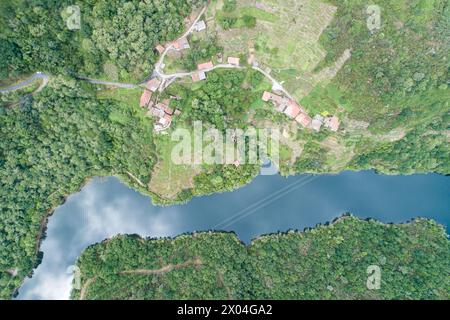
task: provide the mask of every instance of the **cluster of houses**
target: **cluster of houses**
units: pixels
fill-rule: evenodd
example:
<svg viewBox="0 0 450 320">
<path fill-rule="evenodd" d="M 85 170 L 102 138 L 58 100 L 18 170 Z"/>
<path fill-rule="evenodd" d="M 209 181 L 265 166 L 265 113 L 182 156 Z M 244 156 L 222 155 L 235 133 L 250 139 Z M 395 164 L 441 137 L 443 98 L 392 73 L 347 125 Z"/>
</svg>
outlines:
<svg viewBox="0 0 450 320">
<path fill-rule="evenodd" d="M 262 100 L 266 102 L 271 101 L 276 109 L 276 110 L 285 114 L 290 118 L 293 119 L 305 128 L 310 128 L 316 131 L 320 131 L 321 127 L 323 126 L 335 132 L 339 129 L 340 123 L 338 117 L 334 116 L 324 117 L 318 114 L 313 119 L 308 115 L 304 108 L 299 105 L 298 103 L 291 99 L 271 92 L 265 91 L 262 96 Z"/>
<path fill-rule="evenodd" d="M 206 79 L 206 72 L 210 71 L 214 69 L 214 65 L 212 61 L 207 61 L 209 62 L 202 63 L 197 65 L 197 71 L 192 74 L 191 77 L 194 83 L 195 82 L 201 81 Z M 227 61 L 229 65 L 239 66 L 240 62 L 240 58 L 236 57 L 228 57 Z"/>
<path fill-rule="evenodd" d="M 172 45 L 172 48 L 177 51 L 180 51 L 185 50 L 190 48 L 190 44 L 189 43 L 187 37 L 183 37 L 177 40 L 170 43 L 167 45 Z M 159 54 L 163 54 L 166 48 L 166 47 L 160 44 L 159 44 L 155 47 Z"/>
<path fill-rule="evenodd" d="M 154 127 L 155 131 L 162 131 L 168 128 L 172 121 L 172 116 L 181 114 L 180 110 L 175 110 L 169 107 L 170 103 L 170 99 L 166 99 L 161 102 L 156 101 L 156 102 L 151 99 L 154 92 L 156 92 L 161 85 L 161 81 L 157 78 L 153 78 L 146 83 L 146 86 L 140 100 L 140 106 L 144 108 L 148 109 L 147 115 L 154 117 L 157 119 Z M 189 49 L 190 47 L 187 37 L 182 37 L 168 44 L 169 46 L 172 45 L 173 50 L 179 51 Z M 202 20 L 196 23 L 193 27 L 195 31 L 200 32 L 206 29 L 206 22 Z M 155 47 L 159 54 L 163 54 L 167 47 L 159 44 Z M 204 79 L 207 77 L 203 74 Z M 203 80 L 202 78 L 197 81 Z"/>
<path fill-rule="evenodd" d="M 180 110 L 174 110 L 169 107 L 170 99 L 167 99 L 161 102 L 154 102 L 151 98 L 153 93 L 157 91 L 161 84 L 161 81 L 157 78 L 153 78 L 146 83 L 146 86 L 140 100 L 140 106 L 148 109 L 147 115 L 154 117 L 158 120 L 155 125 L 155 131 L 162 131 L 166 129 L 170 126 L 172 120 L 172 116 L 181 114 Z M 196 72 L 192 73 L 191 77 L 194 82 L 202 81 L 206 79 L 206 72 L 211 71 L 214 67 L 212 60 L 204 63 L 198 64 Z M 236 57 L 228 57 L 228 64 L 239 66 L 240 59 Z"/>
<path fill-rule="evenodd" d="M 155 131 L 162 131 L 168 128 L 172 121 L 172 117 L 181 113 L 179 110 L 175 110 L 169 107 L 170 103 L 170 99 L 166 99 L 161 102 L 151 100 L 153 93 L 156 92 L 161 84 L 161 81 L 156 78 L 153 78 L 146 83 L 146 86 L 140 100 L 140 106 L 144 108 L 148 109 L 147 115 L 151 116 L 156 118 L 157 120 L 154 127 Z"/>
</svg>

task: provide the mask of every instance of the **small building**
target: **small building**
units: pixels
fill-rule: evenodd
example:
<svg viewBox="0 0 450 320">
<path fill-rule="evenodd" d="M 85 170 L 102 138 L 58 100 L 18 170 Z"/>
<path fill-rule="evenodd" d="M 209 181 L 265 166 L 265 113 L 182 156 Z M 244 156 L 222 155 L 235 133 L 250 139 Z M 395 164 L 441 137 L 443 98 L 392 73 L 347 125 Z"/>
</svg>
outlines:
<svg viewBox="0 0 450 320">
<path fill-rule="evenodd" d="M 295 101 L 291 99 L 288 99 L 287 104 L 290 106 L 292 106 L 299 109 L 300 111 L 305 113 L 302 107 Z"/>
<path fill-rule="evenodd" d="M 167 107 L 167 105 L 161 102 L 159 102 L 156 104 L 156 108 L 161 109 L 159 110 L 165 111 L 165 110 Z"/>
<path fill-rule="evenodd" d="M 277 111 L 282 112 L 286 109 L 288 103 L 288 99 L 282 96 L 272 93 L 270 93 L 270 100 L 274 103 L 274 107 L 275 107 Z"/>
<path fill-rule="evenodd" d="M 152 94 L 152 92 L 148 90 L 145 89 L 142 95 L 141 94 L 140 102 L 140 106 L 145 108 L 149 104 Z"/>
<path fill-rule="evenodd" d="M 171 122 L 172 118 L 170 115 L 165 114 L 162 118 L 160 118 L 158 123 L 164 127 L 162 128 L 165 128 L 169 126 Z"/>
<path fill-rule="evenodd" d="M 193 73 L 191 76 L 191 77 L 194 82 L 198 82 L 206 79 L 206 75 L 205 72 L 201 71 L 199 72 Z"/>
<path fill-rule="evenodd" d="M 149 80 L 146 85 L 146 88 L 151 91 L 154 92 L 158 89 L 161 83 L 161 81 L 156 78 L 152 78 L 154 79 Z"/>
<path fill-rule="evenodd" d="M 301 111 L 299 106 L 295 103 L 289 103 L 287 107 L 284 111 L 284 112 L 288 117 L 293 118 L 293 119 L 297 117 Z"/>
<path fill-rule="evenodd" d="M 156 51 L 157 50 L 159 54 L 163 54 L 165 50 L 164 46 L 163 46 L 160 44 L 159 43 L 156 47 Z"/>
<path fill-rule="evenodd" d="M 200 32 L 206 29 L 206 24 L 204 20 L 201 20 L 199 21 L 195 24 L 194 29 L 198 32 Z"/>
<path fill-rule="evenodd" d="M 240 59 L 236 57 L 228 57 L 228 63 L 235 66 L 239 66 L 240 62 Z"/>
<path fill-rule="evenodd" d="M 179 51 L 180 50 L 189 49 L 190 47 L 189 43 L 186 37 L 183 37 L 173 42 L 173 45 L 175 49 Z"/>
<path fill-rule="evenodd" d="M 306 128 L 307 127 L 311 124 L 311 118 L 305 113 L 301 112 L 295 119 L 296 121 L 304 127 Z"/>
<path fill-rule="evenodd" d="M 173 115 L 174 114 L 174 110 L 172 108 L 168 107 L 166 107 L 164 111 L 165 111 L 165 113 L 169 115 Z"/>
<path fill-rule="evenodd" d="M 178 116 L 181 115 L 181 111 L 178 109 L 177 108 L 174 112 L 174 115 Z"/>
<path fill-rule="evenodd" d="M 208 61 L 208 62 L 200 64 L 198 64 L 198 70 L 201 71 L 205 70 L 212 69 L 214 66 L 212 62 L 213 61 Z"/>
<path fill-rule="evenodd" d="M 162 102 L 160 102 L 156 104 L 156 108 L 162 111 L 164 116 L 164 113 L 171 115 L 175 112 L 174 111 L 173 109 L 169 107 L 170 103 L 170 99 L 166 99 Z"/>
<path fill-rule="evenodd" d="M 164 116 L 164 111 L 158 108 L 154 107 L 152 107 L 149 111 L 150 115 L 151 115 L 155 117 L 160 118 Z"/>
<path fill-rule="evenodd" d="M 174 111 L 173 108 L 171 108 L 169 107 L 170 103 L 170 99 L 166 99 L 163 101 L 164 107 L 164 109 L 163 109 L 165 113 L 169 115 L 173 115 Z"/>
<path fill-rule="evenodd" d="M 321 115 L 317 114 L 317 116 L 316 114 L 312 120 L 311 125 L 312 129 L 318 132 L 319 130 L 320 132 L 321 127 L 323 124 L 324 119 L 323 118 Z"/>
<path fill-rule="evenodd" d="M 276 104 L 281 105 L 279 104 L 286 105 L 287 103 L 287 99 L 283 97 L 273 93 L 271 93 L 271 100 Z"/>
<path fill-rule="evenodd" d="M 247 61 L 247 62 L 249 65 L 253 65 L 254 61 L 255 61 L 255 57 L 253 53 L 249 55 Z"/>
<path fill-rule="evenodd" d="M 325 118 L 324 122 L 324 126 L 330 129 L 330 130 L 335 132 L 338 131 L 340 125 L 339 118 L 336 116 L 333 116 Z"/>
<path fill-rule="evenodd" d="M 266 91 L 264 91 L 262 98 L 263 101 L 268 102 L 270 99 L 271 101 L 272 95 L 270 92 Z"/>
</svg>

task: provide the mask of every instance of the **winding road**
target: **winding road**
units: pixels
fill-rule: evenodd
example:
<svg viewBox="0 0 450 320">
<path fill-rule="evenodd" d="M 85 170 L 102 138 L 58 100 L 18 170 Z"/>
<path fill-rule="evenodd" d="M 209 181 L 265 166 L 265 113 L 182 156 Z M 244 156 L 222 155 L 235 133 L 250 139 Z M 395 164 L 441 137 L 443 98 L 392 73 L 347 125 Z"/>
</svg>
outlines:
<svg viewBox="0 0 450 320">
<path fill-rule="evenodd" d="M 40 92 L 48 83 L 50 78 L 50 75 L 41 72 L 37 72 L 27 79 L 15 85 L 1 89 L 0 88 L 0 93 L 6 93 L 15 91 L 23 88 L 29 85 L 38 79 L 43 79 L 42 83 L 39 88 L 34 91 L 34 93 Z M 113 82 L 106 81 L 94 79 L 82 77 L 78 77 L 77 79 L 88 82 L 94 84 L 102 85 L 111 86 L 119 88 L 132 89 L 139 87 L 139 85 L 131 84 L 127 83 Z"/>
<path fill-rule="evenodd" d="M 82 77 L 78 77 L 77 79 L 89 82 L 89 83 L 94 84 L 110 86 L 116 87 L 118 88 L 133 89 L 138 87 L 138 85 L 133 84 L 116 82 L 112 82 L 95 79 L 88 78 Z"/>
<path fill-rule="evenodd" d="M 41 72 L 36 72 L 38 73 L 33 74 L 30 78 L 15 85 L 6 88 L 0 89 L 0 93 L 6 93 L 15 91 L 23 88 L 29 85 L 38 79 L 42 79 L 43 81 L 41 85 L 39 87 L 35 92 L 35 93 L 41 91 L 48 83 L 49 79 L 49 75 L 46 74 Z"/>
<path fill-rule="evenodd" d="M 155 65 L 155 68 L 154 73 L 163 79 L 163 80 L 172 78 L 171 75 L 165 75 L 161 70 L 161 66 L 163 63 L 165 57 L 169 51 L 173 49 L 173 43 L 179 40 L 188 36 L 194 30 L 196 23 L 200 20 L 201 16 L 206 12 L 207 6 L 205 6 L 200 12 L 199 14 L 187 31 L 180 37 L 176 40 L 172 42 L 167 46 L 159 59 Z M 187 72 L 184 76 L 188 76 Z M 184 73 L 179 73 L 182 74 Z"/>
<path fill-rule="evenodd" d="M 295 100 L 289 92 L 285 89 L 284 88 L 281 83 L 280 83 L 268 73 L 260 68 L 256 66 L 252 66 L 252 70 L 253 69 L 261 73 L 262 74 L 272 82 L 273 89 L 276 90 L 283 92 L 288 98 L 295 101 Z"/>
</svg>

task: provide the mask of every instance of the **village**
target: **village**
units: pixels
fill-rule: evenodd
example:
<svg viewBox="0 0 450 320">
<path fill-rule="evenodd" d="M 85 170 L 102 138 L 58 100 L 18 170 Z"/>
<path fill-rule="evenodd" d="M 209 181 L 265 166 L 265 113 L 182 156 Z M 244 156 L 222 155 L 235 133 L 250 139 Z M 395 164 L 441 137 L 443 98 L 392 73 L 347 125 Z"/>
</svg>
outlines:
<svg viewBox="0 0 450 320">
<path fill-rule="evenodd" d="M 303 127 L 311 129 L 316 131 L 320 131 L 321 127 L 323 126 L 329 129 L 334 132 L 338 131 L 340 123 L 338 117 L 334 116 L 330 116 L 324 117 L 319 114 L 315 115 L 312 119 L 307 113 L 304 108 L 292 99 L 273 93 L 266 91 L 262 95 L 262 100 L 266 102 L 272 102 L 276 110 L 283 113 L 290 118 L 293 119 Z"/>
<path fill-rule="evenodd" d="M 206 21 L 200 19 L 204 12 L 202 11 L 187 32 L 178 39 L 165 45 L 158 44 L 155 49 L 161 55 L 160 59 L 155 66 L 155 72 L 151 79 L 146 82 L 144 90 L 140 100 L 140 107 L 148 109 L 147 115 L 156 119 L 154 127 L 155 132 L 161 132 L 169 128 L 172 122 L 172 118 L 181 114 L 181 110 L 170 108 L 171 99 L 179 99 L 174 96 L 159 102 L 159 97 L 152 99 L 154 92 L 161 92 L 171 84 L 175 79 L 185 77 L 190 77 L 193 82 L 197 82 L 206 80 L 208 72 L 218 68 L 244 68 L 240 66 L 240 58 L 231 56 L 227 57 L 227 64 L 220 64 L 215 66 L 212 61 L 208 61 L 198 64 L 196 71 L 169 75 L 163 74 L 161 70 L 165 66 L 163 61 L 165 56 L 170 50 L 181 51 L 190 49 L 190 45 L 187 37 L 191 32 L 201 32 L 207 29 Z M 289 118 L 294 120 L 304 128 L 312 129 L 317 132 L 321 130 L 322 126 L 334 132 L 338 131 L 340 122 L 337 116 L 323 116 L 318 114 L 311 118 L 307 113 L 304 107 L 298 104 L 283 88 L 281 84 L 279 83 L 263 70 L 259 68 L 258 62 L 252 57 L 248 59 L 253 69 L 259 71 L 273 83 L 273 90 L 277 93 L 265 91 L 262 97 L 263 102 L 271 102 L 277 111 L 283 113 Z"/>
<path fill-rule="evenodd" d="M 197 19 L 187 33 L 178 39 L 166 45 L 158 44 L 155 49 L 162 56 L 156 65 L 156 76 L 152 77 L 145 85 L 144 91 L 140 100 L 140 106 L 144 108 L 148 109 L 147 115 L 155 118 L 156 122 L 154 128 L 155 132 L 161 132 L 169 128 L 172 122 L 172 117 L 181 114 L 181 110 L 170 108 L 170 103 L 172 99 L 178 99 L 178 97 L 171 96 L 171 99 L 166 99 L 160 102 L 157 98 L 152 100 L 152 97 L 155 92 L 162 92 L 176 78 L 181 77 L 190 76 L 193 82 L 197 82 L 206 80 L 206 73 L 217 68 L 228 68 L 239 67 L 240 63 L 240 59 L 236 57 L 228 57 L 227 64 L 214 66 L 213 61 L 208 61 L 197 65 L 197 70 L 189 73 L 183 73 L 172 75 L 163 75 L 159 70 L 164 68 L 163 58 L 168 51 L 173 50 L 180 51 L 190 49 L 190 47 L 187 36 L 191 31 L 200 32 L 206 30 L 206 21 Z"/>
</svg>

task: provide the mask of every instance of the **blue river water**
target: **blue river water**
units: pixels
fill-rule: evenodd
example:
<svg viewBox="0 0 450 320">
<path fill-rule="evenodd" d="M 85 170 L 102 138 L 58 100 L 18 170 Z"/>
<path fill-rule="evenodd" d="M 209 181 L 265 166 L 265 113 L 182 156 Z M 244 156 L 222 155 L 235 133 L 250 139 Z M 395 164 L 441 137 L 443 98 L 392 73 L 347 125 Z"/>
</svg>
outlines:
<svg viewBox="0 0 450 320">
<path fill-rule="evenodd" d="M 246 244 L 259 235 L 292 229 L 300 230 L 330 221 L 344 213 L 350 212 L 361 218 L 372 218 L 385 222 L 406 222 L 416 217 L 431 218 L 446 226 L 448 234 L 450 223 L 450 177 L 435 174 L 400 176 L 378 175 L 371 171 L 357 172 L 344 172 L 337 175 L 299 175 L 286 178 L 278 175 L 270 176 L 259 176 L 250 184 L 235 191 L 196 198 L 187 204 L 165 207 L 154 206 L 150 198 L 132 190 L 115 178 L 95 178 L 78 193 L 70 196 L 65 204 L 59 207 L 49 221 L 47 235 L 41 246 L 44 256 L 42 263 L 20 289 L 18 299 L 69 299 L 72 278 L 71 267 L 83 250 L 88 246 L 118 234 L 137 234 L 148 237 L 158 237 L 175 236 L 183 233 L 210 229 L 234 231 Z"/>
</svg>

